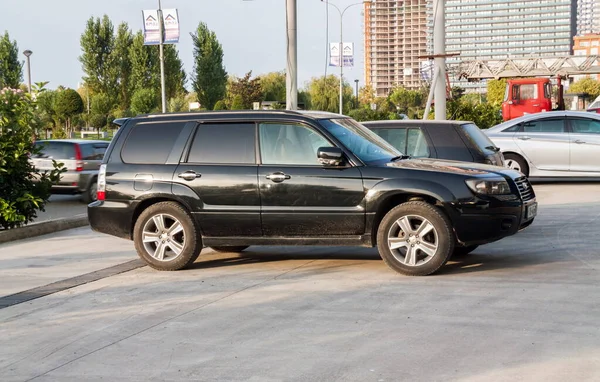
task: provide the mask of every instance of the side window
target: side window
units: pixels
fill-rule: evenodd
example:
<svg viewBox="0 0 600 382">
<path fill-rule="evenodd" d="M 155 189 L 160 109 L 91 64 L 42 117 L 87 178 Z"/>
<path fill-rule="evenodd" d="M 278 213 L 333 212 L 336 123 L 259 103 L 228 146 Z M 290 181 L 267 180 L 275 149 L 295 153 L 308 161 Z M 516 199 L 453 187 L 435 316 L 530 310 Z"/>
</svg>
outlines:
<svg viewBox="0 0 600 382">
<path fill-rule="evenodd" d="M 563 119 L 543 119 L 545 120 L 531 121 L 523 123 L 523 133 L 561 133 L 565 132 L 564 121 Z"/>
<path fill-rule="evenodd" d="M 221 124 L 203 124 L 199 125 L 190 150 L 187 163 L 236 164 L 256 164 L 255 147 L 255 124 L 251 123 L 223 123 Z"/>
<path fill-rule="evenodd" d="M 311 128 L 302 125 L 296 124 L 262 123 L 259 127 L 260 141 L 260 150 L 262 163 L 268 165 L 320 165 L 317 159 L 317 151 L 319 147 L 331 147 L 332 145 L 323 137 Z"/>
<path fill-rule="evenodd" d="M 121 152 L 121 157 L 125 163 L 138 164 L 165 164 L 176 140 L 184 127 L 186 122 L 147 122 L 135 125 L 129 134 Z"/>
<path fill-rule="evenodd" d="M 407 128 L 373 128 L 372 131 L 374 132 L 393 146 L 401 152 L 406 154 L 407 134 Z"/>
<path fill-rule="evenodd" d="M 520 86 L 520 100 L 536 99 L 538 98 L 537 85 L 535 84 L 524 84 Z"/>
<path fill-rule="evenodd" d="M 415 157 L 430 157 L 430 152 L 427 141 L 423 133 L 420 129 L 412 128 L 408 130 L 407 139 L 407 147 L 406 154 Z"/>
<path fill-rule="evenodd" d="M 593 134 L 600 134 L 600 121 L 591 119 L 571 119 L 571 127 L 574 133 Z"/>
<path fill-rule="evenodd" d="M 520 124 L 516 124 L 512 126 L 501 131 L 504 133 L 512 132 L 516 132 L 520 131 L 522 125 Z"/>
</svg>

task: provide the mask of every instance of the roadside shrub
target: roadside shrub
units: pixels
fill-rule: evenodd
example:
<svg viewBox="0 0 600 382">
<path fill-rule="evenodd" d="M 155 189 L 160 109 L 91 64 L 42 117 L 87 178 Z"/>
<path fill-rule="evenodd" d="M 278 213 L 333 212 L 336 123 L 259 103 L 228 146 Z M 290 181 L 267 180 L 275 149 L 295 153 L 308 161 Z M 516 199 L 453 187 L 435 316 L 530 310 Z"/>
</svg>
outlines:
<svg viewBox="0 0 600 382">
<path fill-rule="evenodd" d="M 37 210 L 44 211 L 45 205 L 49 199 L 51 186 L 59 180 L 63 165 L 53 161 L 54 169 L 48 172 L 41 172 L 36 169 L 30 159 L 30 154 L 39 154 L 39 149 L 34 146 L 34 132 L 39 123 L 35 113 L 35 104 L 30 95 L 26 94 L 21 90 L 6 88 L 0 90 L 0 226 L 4 229 L 14 228 L 33 221 L 37 216 Z"/>
</svg>

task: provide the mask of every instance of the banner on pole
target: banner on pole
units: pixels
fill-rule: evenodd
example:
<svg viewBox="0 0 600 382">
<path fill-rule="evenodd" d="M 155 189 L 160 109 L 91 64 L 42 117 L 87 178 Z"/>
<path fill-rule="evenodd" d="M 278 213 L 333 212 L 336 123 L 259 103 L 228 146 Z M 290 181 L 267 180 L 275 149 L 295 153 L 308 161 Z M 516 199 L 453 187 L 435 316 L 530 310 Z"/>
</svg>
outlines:
<svg viewBox="0 0 600 382">
<path fill-rule="evenodd" d="M 153 45 L 160 44 L 160 27 L 159 23 L 158 10 L 143 10 L 143 23 L 144 45 Z"/>
<path fill-rule="evenodd" d="M 174 44 L 179 42 L 180 32 L 180 27 L 177 9 L 163 9 L 163 20 L 165 28 L 165 44 Z"/>
<path fill-rule="evenodd" d="M 353 43 L 342 43 L 342 61 L 344 67 L 350 67 L 354 66 Z M 330 43 L 330 57 L 329 66 L 340 67 L 340 43 Z"/>
<path fill-rule="evenodd" d="M 160 33 L 159 14 L 159 10 L 143 10 L 143 22 L 144 45 L 155 45 L 160 44 L 161 37 Z M 180 27 L 178 13 L 177 9 L 164 9 L 162 12 L 162 17 L 164 28 L 164 44 L 174 44 L 179 42 L 180 32 Z"/>
</svg>

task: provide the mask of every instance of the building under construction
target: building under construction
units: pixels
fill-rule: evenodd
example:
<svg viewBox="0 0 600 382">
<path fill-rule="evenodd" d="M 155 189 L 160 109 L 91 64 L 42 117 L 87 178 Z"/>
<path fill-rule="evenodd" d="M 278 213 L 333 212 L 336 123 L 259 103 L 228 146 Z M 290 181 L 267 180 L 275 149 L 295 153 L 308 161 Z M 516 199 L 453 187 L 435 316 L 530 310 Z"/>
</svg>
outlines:
<svg viewBox="0 0 600 382">
<path fill-rule="evenodd" d="M 422 63 L 428 61 L 423 57 L 427 55 L 431 35 L 428 31 L 428 16 L 431 12 L 431 2 L 426 0 L 406 0 L 402 1 L 378 0 L 374 0 L 364 5 L 365 55 L 365 84 L 372 87 L 378 96 L 387 96 L 394 87 L 401 86 L 411 89 L 416 89 L 423 86 L 423 78 L 430 74 L 430 69 L 425 68 Z"/>
</svg>

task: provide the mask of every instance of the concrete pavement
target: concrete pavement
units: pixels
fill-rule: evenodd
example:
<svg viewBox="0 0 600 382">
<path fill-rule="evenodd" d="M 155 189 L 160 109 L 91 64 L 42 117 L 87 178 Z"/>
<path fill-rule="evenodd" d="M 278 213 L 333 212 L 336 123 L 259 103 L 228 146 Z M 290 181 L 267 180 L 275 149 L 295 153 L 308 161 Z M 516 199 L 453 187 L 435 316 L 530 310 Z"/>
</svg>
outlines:
<svg viewBox="0 0 600 382">
<path fill-rule="evenodd" d="M 421 278 L 404 277 L 389 270 L 372 249 L 336 248 L 250 248 L 242 256 L 205 251 L 192 270 L 164 274 L 145 267 L 0 310 L 0 373 L 2 381 L 79 381 L 83 380 L 138 381 L 190 380 L 201 381 L 494 381 L 518 380 L 529 381 L 600 380 L 600 303 L 600 260 L 597 236 L 600 211 L 596 186 L 579 189 L 576 195 L 565 193 L 564 188 L 535 186 L 541 201 L 540 215 L 531 228 L 515 236 L 477 249 L 473 255 L 447 265 L 440 274 Z M 64 256 L 68 268 L 78 268 L 96 256 L 104 261 L 96 267 L 135 258 L 132 243 L 79 230 L 67 231 L 55 241 L 29 241 L 0 246 L 0 257 L 9 256 L 2 268 L 13 263 L 11 270 L 0 276 L 0 291 L 8 290 L 5 276 L 42 261 L 43 250 L 32 256 L 32 249 L 44 244 L 48 258 Z M 25 275 L 40 280 L 33 285 L 78 273 L 58 274 L 44 281 L 42 269 Z"/>
</svg>

